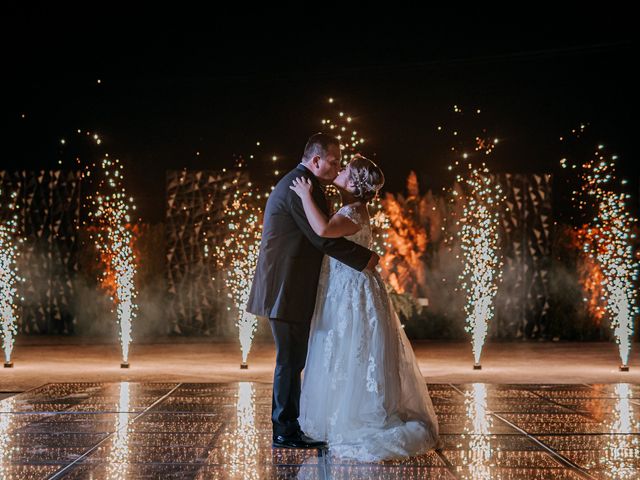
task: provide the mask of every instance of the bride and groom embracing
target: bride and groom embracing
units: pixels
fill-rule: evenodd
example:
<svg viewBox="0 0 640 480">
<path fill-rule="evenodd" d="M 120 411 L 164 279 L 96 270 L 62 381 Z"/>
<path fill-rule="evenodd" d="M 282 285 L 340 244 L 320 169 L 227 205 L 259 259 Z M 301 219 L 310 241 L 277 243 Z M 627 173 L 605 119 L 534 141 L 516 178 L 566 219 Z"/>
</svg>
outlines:
<svg viewBox="0 0 640 480">
<path fill-rule="evenodd" d="M 330 453 L 339 457 L 371 462 L 411 456 L 424 453 L 438 444 L 438 423 L 425 381 L 420 372 L 411 346 L 391 303 L 382 279 L 375 269 L 379 256 L 370 250 L 372 235 L 367 206 L 384 183 L 383 172 L 372 161 L 357 155 L 342 169 L 339 139 L 323 133 L 317 133 L 308 139 L 301 162 L 278 182 L 267 200 L 258 262 L 246 311 L 269 319 L 276 347 L 276 359 L 272 403 L 273 446 L 287 448 L 329 448 Z M 332 215 L 322 187 L 332 183 L 339 190 L 342 202 L 341 207 Z"/>
</svg>

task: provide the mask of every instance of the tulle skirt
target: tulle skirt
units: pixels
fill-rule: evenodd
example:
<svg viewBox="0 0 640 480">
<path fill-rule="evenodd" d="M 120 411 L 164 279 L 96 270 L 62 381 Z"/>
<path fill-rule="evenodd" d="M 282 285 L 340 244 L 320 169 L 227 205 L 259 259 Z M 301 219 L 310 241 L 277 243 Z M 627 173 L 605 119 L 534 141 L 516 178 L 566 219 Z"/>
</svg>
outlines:
<svg viewBox="0 0 640 480">
<path fill-rule="evenodd" d="M 329 442 L 330 455 L 369 462 L 408 457 L 423 453 L 434 447 L 438 440 L 438 423 L 425 381 L 421 374 L 411 345 L 392 306 L 383 281 L 378 273 L 358 272 L 327 256 L 323 262 L 314 315 L 312 320 L 308 352 L 302 387 L 299 422 L 306 435 Z"/>
</svg>

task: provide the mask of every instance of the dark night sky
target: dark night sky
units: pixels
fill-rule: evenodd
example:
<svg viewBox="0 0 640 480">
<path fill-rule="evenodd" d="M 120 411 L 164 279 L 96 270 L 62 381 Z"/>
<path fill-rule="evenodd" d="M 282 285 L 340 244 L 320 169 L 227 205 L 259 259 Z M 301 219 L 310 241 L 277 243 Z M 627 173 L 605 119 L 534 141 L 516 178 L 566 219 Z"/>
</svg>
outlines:
<svg viewBox="0 0 640 480">
<path fill-rule="evenodd" d="M 467 11 L 464 15 L 433 11 L 425 13 L 374 11 L 375 19 L 347 15 L 344 9 L 275 22 L 278 11 L 266 16 L 227 15 L 180 11 L 152 17 L 142 12 L 61 11 L 58 6 L 9 7 L 3 19 L 2 40 L 6 48 L 3 118 L 4 150 L 0 170 L 52 168 L 73 149 L 60 150 L 60 138 L 73 139 L 76 128 L 100 132 L 106 150 L 126 163 L 129 187 L 144 219 L 156 221 L 164 215 L 164 169 L 231 167 L 233 154 L 257 155 L 249 169 L 256 175 L 267 175 L 271 155 L 277 154 L 282 171 L 297 164 L 307 136 L 320 128 L 320 119 L 329 112 L 326 98 L 334 97 L 367 140 L 362 153 L 374 156 L 387 175 L 387 191 L 402 190 L 408 170 L 416 170 L 425 187 L 437 188 L 449 184 L 447 147 L 452 141 L 436 131 L 436 125 L 455 126 L 466 133 L 481 126 L 501 141 L 488 163 L 494 170 L 516 172 L 555 172 L 563 151 L 557 138 L 582 122 L 589 122 L 592 142 L 602 142 L 621 156 L 621 170 L 635 182 L 640 172 L 633 162 L 638 153 L 631 128 L 636 100 L 632 61 L 638 58 L 629 12 L 586 11 L 563 13 L 557 11 L 507 12 Z M 465 109 L 465 117 L 453 117 L 454 103 Z M 466 113 L 478 108 L 484 113 L 478 118 Z"/>
</svg>

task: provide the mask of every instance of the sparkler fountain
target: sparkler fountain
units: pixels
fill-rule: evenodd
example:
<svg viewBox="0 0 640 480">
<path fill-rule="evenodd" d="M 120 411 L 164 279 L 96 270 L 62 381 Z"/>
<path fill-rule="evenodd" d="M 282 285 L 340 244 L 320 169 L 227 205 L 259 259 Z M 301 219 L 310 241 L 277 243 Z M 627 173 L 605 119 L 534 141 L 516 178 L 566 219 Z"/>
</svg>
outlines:
<svg viewBox="0 0 640 480">
<path fill-rule="evenodd" d="M 454 187 L 451 191 L 453 200 L 458 199 L 462 193 L 465 199 L 460 220 L 455 223 L 459 229 L 457 233 L 463 258 L 463 270 L 459 277 L 462 289 L 466 295 L 466 302 L 464 308 L 466 315 L 465 330 L 472 334 L 471 344 L 474 357 L 474 369 L 481 369 L 480 358 L 488 330 L 488 324 L 494 314 L 494 300 L 501 275 L 502 262 L 498 247 L 499 234 L 498 230 L 501 205 L 505 199 L 501 188 L 484 163 L 479 168 L 470 163 L 469 145 L 464 145 L 465 137 L 458 128 L 448 129 L 438 126 L 438 132 L 451 134 L 457 143 L 449 148 L 458 159 L 448 167 L 449 171 L 460 168 L 466 164 L 468 171 L 456 175 L 457 183 L 463 187 L 464 193 Z M 473 153 L 490 155 L 498 143 L 498 138 L 488 138 L 484 128 L 473 137 Z M 463 117 L 463 109 L 454 104 L 453 112 L 458 120 Z M 480 116 L 481 110 L 477 109 L 471 114 Z"/>
<path fill-rule="evenodd" d="M 469 188 L 463 210 L 462 227 L 459 232 L 464 260 L 464 269 L 461 277 L 463 289 L 467 296 L 465 311 L 467 315 L 465 330 L 472 334 L 472 347 L 474 358 L 474 369 L 481 369 L 480 357 L 488 329 L 488 323 L 494 314 L 493 302 L 497 289 L 497 282 L 502 264 L 498 250 L 498 241 L 499 205 L 503 198 L 500 186 L 493 181 L 484 163 L 481 169 L 474 168 L 469 164 L 469 171 L 467 176 L 457 175 L 458 182 L 465 183 Z"/>
<path fill-rule="evenodd" d="M 228 295 L 232 300 L 237 311 L 236 325 L 238 328 L 242 357 L 241 369 L 248 369 L 247 360 L 257 326 L 257 317 L 245 311 L 250 291 L 252 278 L 256 268 L 262 231 L 262 203 L 269 193 L 261 194 L 250 187 L 254 186 L 249 181 L 247 191 L 234 191 L 232 200 L 226 207 L 223 221 L 227 229 L 227 233 L 222 244 L 216 246 L 216 254 L 219 267 L 225 269 L 226 281 L 226 286 L 229 291 Z"/>
<path fill-rule="evenodd" d="M 631 232 L 632 226 L 637 220 L 631 215 L 627 203 L 630 195 L 614 191 L 611 185 L 615 180 L 615 168 L 617 156 L 606 157 L 603 145 L 599 145 L 593 159 L 582 164 L 582 189 L 573 193 L 580 196 L 579 208 L 584 208 L 593 203 L 594 211 L 590 224 L 581 230 L 585 232 L 583 249 L 598 265 L 602 274 L 602 299 L 618 344 L 621 362 L 620 371 L 627 371 L 635 318 L 639 312 L 636 304 L 637 292 L 635 286 L 638 276 L 638 262 L 635 257 L 631 240 L 636 237 Z M 562 168 L 568 167 L 566 159 L 561 159 Z"/>
<path fill-rule="evenodd" d="M 4 368 L 12 368 L 11 354 L 13 349 L 14 339 L 17 332 L 17 320 L 16 307 L 14 300 L 17 291 L 15 284 L 23 279 L 19 276 L 16 267 L 16 260 L 19 255 L 17 237 L 17 216 L 15 215 L 7 220 L 0 221 L 0 323 L 4 356 Z M 12 192 L 8 210 L 13 211 L 15 207 L 17 192 Z M 22 242 L 21 237 L 18 242 Z"/>
<path fill-rule="evenodd" d="M 131 226 L 130 210 L 135 210 L 132 197 L 127 198 L 122 184 L 123 174 L 123 167 L 118 160 L 111 160 L 107 153 L 99 165 L 104 177 L 99 181 L 98 190 L 94 198 L 95 211 L 88 214 L 95 218 L 100 228 L 94 238 L 106 269 L 101 280 L 103 287 L 110 292 L 115 303 L 118 322 L 122 353 L 121 368 L 129 368 L 129 347 L 132 340 L 131 333 L 133 320 L 136 316 L 137 307 L 135 300 L 137 293 L 134 282 L 136 271 L 136 258 L 133 251 L 133 234 Z"/>
</svg>

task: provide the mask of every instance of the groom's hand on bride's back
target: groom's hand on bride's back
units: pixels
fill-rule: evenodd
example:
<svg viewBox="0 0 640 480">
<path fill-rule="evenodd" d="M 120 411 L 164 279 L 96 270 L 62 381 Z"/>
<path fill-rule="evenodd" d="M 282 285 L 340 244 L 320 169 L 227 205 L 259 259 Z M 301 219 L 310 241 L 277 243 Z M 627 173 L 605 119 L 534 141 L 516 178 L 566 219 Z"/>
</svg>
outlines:
<svg viewBox="0 0 640 480">
<path fill-rule="evenodd" d="M 380 258 L 379 255 L 374 252 L 372 252 L 372 254 L 367 265 L 364 270 L 365 271 L 374 272 Z"/>
</svg>

